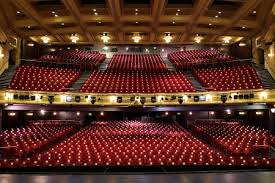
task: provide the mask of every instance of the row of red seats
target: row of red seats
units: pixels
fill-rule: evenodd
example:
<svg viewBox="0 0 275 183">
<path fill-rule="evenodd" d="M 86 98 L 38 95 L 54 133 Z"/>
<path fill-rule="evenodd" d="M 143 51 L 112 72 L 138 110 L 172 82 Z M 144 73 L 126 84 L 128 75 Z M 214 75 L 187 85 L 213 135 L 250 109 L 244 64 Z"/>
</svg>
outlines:
<svg viewBox="0 0 275 183">
<path fill-rule="evenodd" d="M 22 65 L 17 68 L 15 73 L 10 84 L 9 89 L 19 90 L 36 91 L 54 91 L 59 92 L 64 91 L 68 91 L 68 88 L 79 78 L 81 74 L 80 71 L 72 69 L 64 68 L 44 67 L 38 66 Z"/>
<path fill-rule="evenodd" d="M 267 147 L 275 145 L 275 136 L 273 136 L 266 130 L 253 126 L 245 125 L 238 122 L 233 123 L 233 122 L 228 123 L 224 122 L 220 123 L 216 122 L 197 122 L 191 126 L 193 131 L 203 136 L 213 144 L 220 149 L 230 154 L 235 155 L 253 155 L 257 147 Z M 267 156 L 268 156 L 268 151 L 261 154 Z"/>
<path fill-rule="evenodd" d="M 80 68 L 85 69 L 89 69 L 93 70 L 97 69 L 104 60 L 105 60 L 106 56 L 105 54 L 101 54 L 97 52 L 87 51 L 77 51 L 71 50 L 69 51 L 57 51 L 50 53 L 47 55 L 42 56 L 37 60 L 41 61 L 58 63 L 62 63 L 78 65 Z"/>
<path fill-rule="evenodd" d="M 13 129 L 4 131 L 0 133 L 0 146 L 3 147 L 2 151 L 5 157 L 6 156 L 16 156 L 20 157 L 26 155 L 26 153 L 31 153 L 36 150 L 42 147 L 44 147 L 48 145 L 53 141 L 67 134 L 71 131 L 73 130 L 73 126 L 69 125 L 64 126 L 56 125 L 31 125 L 26 127 L 22 128 Z"/>
<path fill-rule="evenodd" d="M 225 62 L 233 60 L 233 57 L 226 55 L 222 54 L 220 51 L 216 50 L 193 50 L 189 51 L 183 51 L 175 52 L 168 54 L 168 59 L 174 64 L 176 68 L 181 69 L 185 69 L 190 67 L 196 65 L 211 63 L 221 62 Z"/>
<path fill-rule="evenodd" d="M 98 72 L 94 71 L 85 82 L 81 88 L 80 92 L 111 93 L 162 93 L 185 92 L 195 92 L 195 88 L 192 86 L 191 82 L 187 79 L 183 73 L 179 72 L 172 72 L 168 71 L 164 72 L 136 72 L 134 71 L 124 72 L 106 71 L 102 72 L 98 71 Z"/>
<path fill-rule="evenodd" d="M 112 122 L 97 122 L 81 130 L 74 135 L 45 152 L 39 153 L 30 158 L 26 158 L 10 160 L 6 159 L 0 160 L 0 167 L 52 167 L 88 166 L 183 166 L 187 165 L 222 166 L 259 166 L 268 167 L 270 163 L 267 158 L 241 157 L 225 156 L 215 151 L 175 123 L 146 123 L 138 121 L 116 121 Z"/>
<path fill-rule="evenodd" d="M 152 54 L 115 54 L 111 59 L 110 63 L 108 65 L 108 70 L 130 71 L 145 71 L 149 72 L 156 71 L 160 71 L 167 70 L 162 58 L 160 55 Z"/>
<path fill-rule="evenodd" d="M 237 90 L 258 89 L 264 88 L 255 70 L 251 65 L 247 64 L 243 65 L 226 66 L 222 67 L 214 67 L 201 69 L 197 69 L 193 70 L 193 74 L 200 83 L 209 90 L 220 91 Z"/>
</svg>

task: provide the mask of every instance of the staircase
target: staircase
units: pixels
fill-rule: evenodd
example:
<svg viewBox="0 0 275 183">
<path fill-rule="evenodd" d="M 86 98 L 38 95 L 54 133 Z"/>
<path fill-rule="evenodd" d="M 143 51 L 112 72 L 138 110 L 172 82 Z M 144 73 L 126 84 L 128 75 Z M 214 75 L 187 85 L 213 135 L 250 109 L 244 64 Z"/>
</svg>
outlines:
<svg viewBox="0 0 275 183">
<path fill-rule="evenodd" d="M 259 65 L 253 64 L 254 69 L 255 68 L 257 73 L 263 84 L 265 88 L 275 88 L 275 81 L 272 77 L 268 71 L 268 70 L 265 69 L 263 65 Z"/>
<path fill-rule="evenodd" d="M 79 79 L 75 82 L 74 83 L 70 89 L 70 91 L 76 91 L 80 90 L 81 87 L 84 83 L 91 73 L 91 71 L 86 71 L 82 72 L 82 73 Z"/>
<path fill-rule="evenodd" d="M 10 65 L 8 69 L 4 71 L 0 77 L 0 89 L 1 89 L 5 88 L 9 86 L 11 81 L 16 68 L 16 66 L 14 65 Z"/>
<path fill-rule="evenodd" d="M 196 91 L 201 92 L 207 91 L 201 84 L 201 83 L 197 81 L 195 77 L 192 75 L 191 71 L 186 71 L 185 74 L 186 78 L 191 82 L 194 87 L 195 87 Z"/>
<path fill-rule="evenodd" d="M 111 58 L 106 58 L 102 64 L 100 65 L 99 70 L 99 71 L 103 71 L 107 70 L 109 62 L 111 61 Z"/>
<path fill-rule="evenodd" d="M 168 70 L 171 71 L 176 71 L 176 69 L 172 63 L 171 63 L 167 57 L 162 57 L 164 62 L 165 63 Z"/>
</svg>

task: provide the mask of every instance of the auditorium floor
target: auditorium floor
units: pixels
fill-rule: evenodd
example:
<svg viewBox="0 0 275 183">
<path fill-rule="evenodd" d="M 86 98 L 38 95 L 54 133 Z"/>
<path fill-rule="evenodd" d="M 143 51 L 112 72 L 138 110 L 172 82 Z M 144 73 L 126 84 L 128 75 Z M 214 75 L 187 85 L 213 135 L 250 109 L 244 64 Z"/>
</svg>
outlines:
<svg viewBox="0 0 275 183">
<path fill-rule="evenodd" d="M 179 182 L 188 183 L 271 183 L 275 182 L 275 172 L 269 171 L 267 172 L 245 172 L 215 173 L 193 173 L 179 174 L 181 173 L 173 174 L 110 174 L 106 175 L 102 174 L 101 175 L 89 174 L 72 174 L 68 175 L 64 174 L 8 174 L 0 174 L 0 183 L 51 183 L 55 182 L 60 183 L 96 183 L 142 183 L 142 182 L 149 183 L 149 182 L 156 183 L 175 183 Z"/>
</svg>

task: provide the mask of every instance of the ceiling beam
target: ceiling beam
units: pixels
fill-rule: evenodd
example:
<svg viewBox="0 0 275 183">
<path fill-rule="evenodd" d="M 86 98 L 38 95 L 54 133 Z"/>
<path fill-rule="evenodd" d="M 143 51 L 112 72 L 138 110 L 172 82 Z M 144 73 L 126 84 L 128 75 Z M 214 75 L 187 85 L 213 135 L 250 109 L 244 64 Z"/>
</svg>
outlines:
<svg viewBox="0 0 275 183">
<path fill-rule="evenodd" d="M 216 39 L 217 38 L 222 35 L 227 35 L 227 32 L 231 30 L 232 28 L 232 27 L 236 26 L 236 25 L 240 20 L 244 18 L 259 5 L 262 1 L 263 0 L 249 0 L 244 3 L 233 16 L 231 19 L 231 21 L 225 26 L 224 27 L 220 33 L 221 34 L 216 35 L 211 38 L 210 37 L 210 41 L 215 41 Z"/>
<path fill-rule="evenodd" d="M 95 39 L 92 34 L 91 34 L 87 31 L 86 30 L 87 24 L 86 26 L 83 20 L 82 21 L 82 16 L 79 10 L 79 5 L 78 5 L 76 0 L 62 0 L 62 2 L 67 9 L 68 9 L 70 13 L 74 18 L 77 23 L 78 21 L 78 25 L 80 26 L 82 34 L 85 35 L 86 39 L 90 42 L 94 42 L 95 40 Z"/>
<path fill-rule="evenodd" d="M 185 30 L 180 37 L 180 40 L 178 41 L 182 42 L 189 38 L 193 28 L 198 24 L 198 19 L 207 11 L 209 6 L 212 4 L 213 0 L 196 0 L 195 3 L 194 8 L 192 14 L 191 22 L 185 28 Z"/>
<path fill-rule="evenodd" d="M 116 32 L 120 32 L 121 30 L 122 25 L 121 21 L 122 9 L 123 8 L 122 5 L 121 0 L 106 0 L 107 5 L 111 15 L 112 15 L 113 28 L 114 27 L 116 31 Z M 117 35 L 118 37 L 119 42 L 121 42 L 121 44 L 124 40 L 124 36 L 122 36 L 123 34 L 122 35 L 118 33 Z M 107 32 L 106 30 L 105 32 Z"/>
<path fill-rule="evenodd" d="M 160 17 L 164 14 L 165 8 L 167 4 L 167 0 L 152 0 L 151 3 L 151 9 L 152 13 L 151 11 L 152 17 L 152 33 L 150 33 L 150 37 L 149 39 L 153 41 L 157 40 L 156 39 L 156 30 L 158 26 L 159 28 L 160 22 Z"/>
<path fill-rule="evenodd" d="M 45 29 L 47 33 L 48 33 L 55 37 L 55 39 L 56 39 L 61 42 L 64 42 L 64 39 L 60 36 L 56 34 L 54 34 L 53 30 L 50 29 L 42 20 L 43 20 L 39 14 L 33 7 L 28 0 L 19 0 L 21 1 L 15 0 L 11 0 L 12 3 L 23 12 L 32 19 L 40 26 L 44 29 Z"/>
</svg>

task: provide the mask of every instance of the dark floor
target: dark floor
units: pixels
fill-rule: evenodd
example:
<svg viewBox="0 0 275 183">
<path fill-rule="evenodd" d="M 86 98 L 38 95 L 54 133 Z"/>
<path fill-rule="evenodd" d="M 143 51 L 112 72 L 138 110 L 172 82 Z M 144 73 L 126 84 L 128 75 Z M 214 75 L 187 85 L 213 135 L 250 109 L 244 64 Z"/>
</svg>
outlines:
<svg viewBox="0 0 275 183">
<path fill-rule="evenodd" d="M 86 174 L 82 175 L 78 174 L 68 175 L 57 175 L 51 174 L 47 175 L 29 174 L 0 174 L 0 183 L 63 183 L 102 183 L 139 183 L 143 182 L 147 183 L 151 182 L 156 183 L 172 183 L 176 182 L 189 183 L 275 183 L 275 172 L 268 171 L 270 172 L 242 172 L 220 173 L 197 173 L 175 174 L 144 174 L 146 175 L 138 174 L 134 174 L 100 175 L 92 175 Z"/>
</svg>

